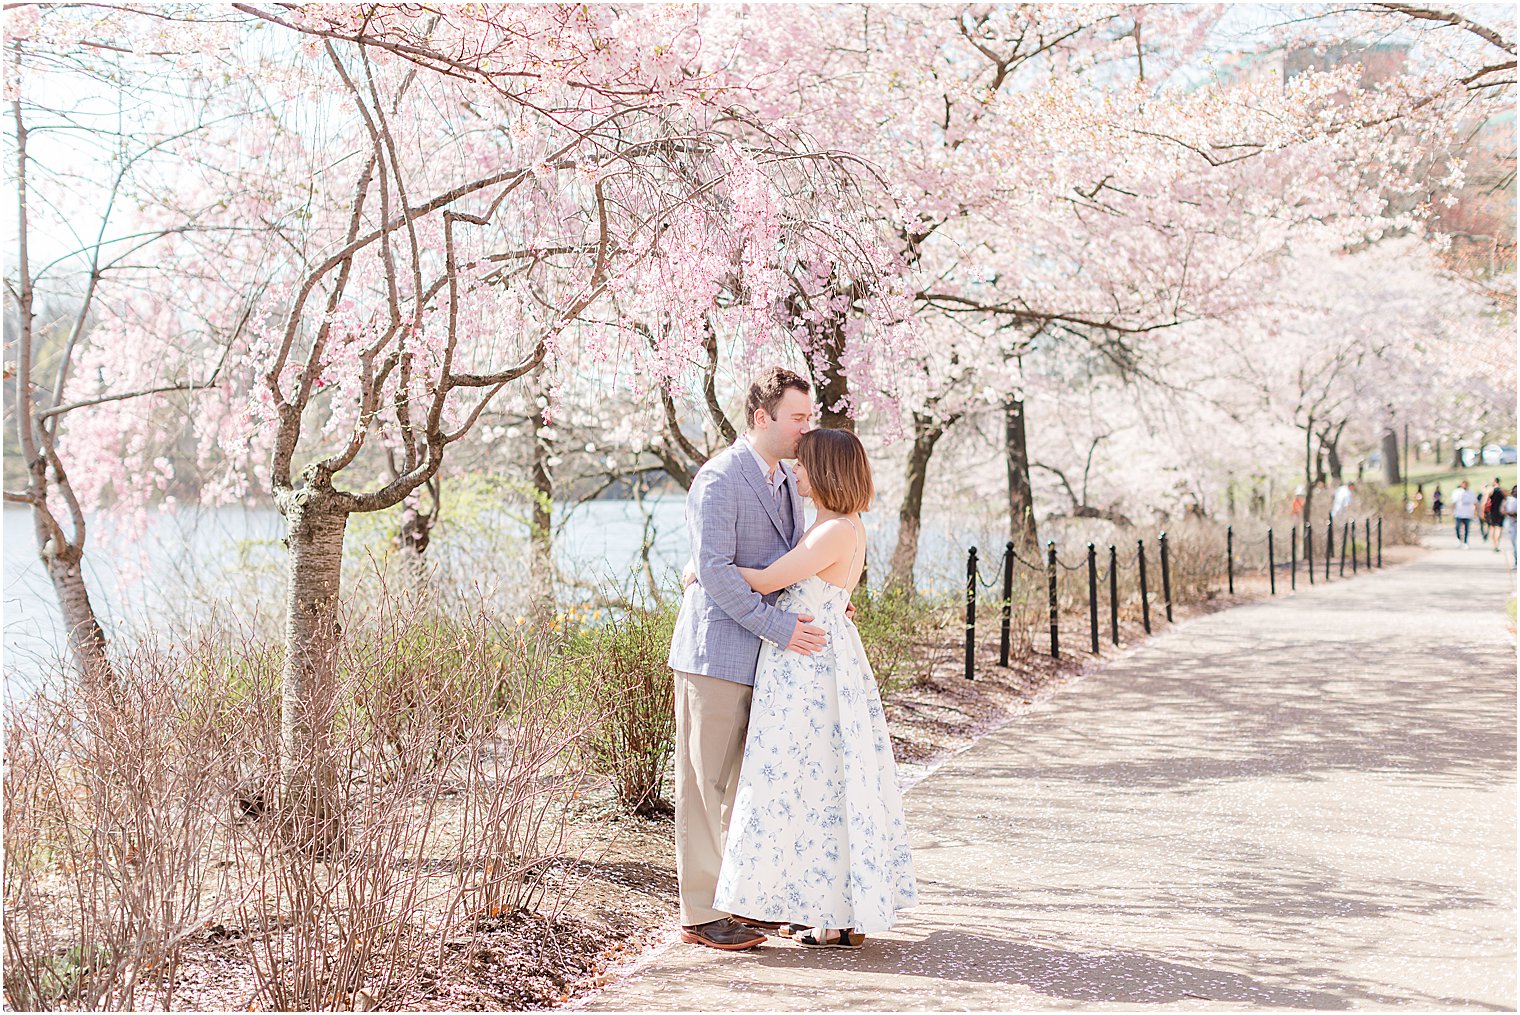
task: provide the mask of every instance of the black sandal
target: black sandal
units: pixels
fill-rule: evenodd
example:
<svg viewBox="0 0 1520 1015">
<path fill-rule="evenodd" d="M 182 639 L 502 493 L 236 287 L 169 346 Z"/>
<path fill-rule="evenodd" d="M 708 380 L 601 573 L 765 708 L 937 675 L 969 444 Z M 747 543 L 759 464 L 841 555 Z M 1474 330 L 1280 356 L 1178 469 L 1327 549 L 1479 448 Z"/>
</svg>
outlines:
<svg viewBox="0 0 1520 1015">
<path fill-rule="evenodd" d="M 782 936 L 790 937 L 796 943 L 815 948 L 838 948 L 857 950 L 863 947 L 866 935 L 851 928 L 846 928 L 839 930 L 817 927 L 797 927 L 793 925 L 786 925 L 782 930 L 791 930 L 790 934 L 783 933 Z"/>
</svg>

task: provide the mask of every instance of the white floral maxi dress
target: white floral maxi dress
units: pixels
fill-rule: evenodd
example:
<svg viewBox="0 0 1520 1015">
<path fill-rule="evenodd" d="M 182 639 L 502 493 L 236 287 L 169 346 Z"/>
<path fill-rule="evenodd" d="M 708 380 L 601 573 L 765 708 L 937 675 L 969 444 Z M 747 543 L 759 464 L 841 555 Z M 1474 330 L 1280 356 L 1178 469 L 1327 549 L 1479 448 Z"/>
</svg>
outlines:
<svg viewBox="0 0 1520 1015">
<path fill-rule="evenodd" d="M 814 575 L 788 588 L 776 603 L 782 610 L 811 613 L 828 636 L 826 649 L 808 656 L 764 644 L 759 659 L 740 778 L 715 897 L 714 908 L 757 919 L 876 933 L 894 926 L 898 910 L 916 905 L 916 890 L 902 801 L 880 696 L 857 631 L 844 615 L 850 593 Z"/>
</svg>

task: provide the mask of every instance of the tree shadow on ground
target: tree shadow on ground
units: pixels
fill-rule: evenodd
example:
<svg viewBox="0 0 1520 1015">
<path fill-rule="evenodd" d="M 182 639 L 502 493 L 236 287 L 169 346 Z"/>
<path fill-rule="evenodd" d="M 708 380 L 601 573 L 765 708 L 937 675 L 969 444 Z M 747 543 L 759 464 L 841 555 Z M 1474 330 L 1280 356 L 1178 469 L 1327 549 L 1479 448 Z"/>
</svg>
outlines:
<svg viewBox="0 0 1520 1015">
<path fill-rule="evenodd" d="M 977 769 L 977 779 L 1053 779 L 1099 786 L 1186 792 L 1230 780 L 1277 776 L 1322 777 L 1336 771 L 1393 771 L 1459 779 L 1465 785 L 1503 786 L 1513 781 L 1516 756 L 1514 648 L 1496 637 L 1475 645 L 1440 623 L 1411 628 L 1390 606 L 1419 592 L 1419 576 L 1402 570 L 1401 580 L 1347 585 L 1296 610 L 1278 612 L 1271 603 L 1205 619 L 1162 643 L 1147 646 L 1100 677 L 1101 683 L 1061 696 L 1057 707 L 1028 716 L 1017 733 L 1031 738 L 1030 761 L 1018 766 Z M 1359 612 L 1358 632 L 1348 632 L 1339 613 Z M 1420 613 L 1446 608 L 1431 596 L 1417 600 Z M 1114 712 L 1133 714 L 1133 723 L 1114 723 Z M 1371 638 L 1388 638 L 1386 653 Z"/>
<path fill-rule="evenodd" d="M 834 982 L 849 995 L 849 1007 L 859 1010 L 905 1010 L 913 1008 L 985 1008 L 987 997 L 983 989 L 957 990 L 956 984 L 989 984 L 1025 988 L 1047 998 L 1080 1003 L 1162 1005 L 1204 1000 L 1256 1007 L 1337 1011 L 1366 1005 L 1453 1004 L 1499 1010 L 1503 1008 L 1465 999 L 1397 996 L 1384 993 L 1374 985 L 1349 979 L 1328 967 L 1282 961 L 1272 962 L 1271 977 L 1234 971 L 1242 964 L 1261 965 L 1259 956 L 1224 952 L 1214 967 L 1166 959 L 1138 951 L 1105 951 L 1009 941 L 965 931 L 936 930 L 918 942 L 872 938 L 860 953 L 821 952 L 795 947 L 766 947 L 751 953 L 747 960 L 772 969 L 833 970 L 846 974 Z M 789 1000 L 783 1007 L 795 1007 L 798 999 L 793 983 L 746 982 L 745 993 Z M 868 983 L 876 975 L 892 978 L 873 989 Z M 902 982 L 905 976 L 925 978 L 922 987 Z M 1028 999 L 1009 993 L 1005 1003 L 1027 1003 Z M 811 1000 L 827 1005 L 831 996 L 822 992 Z"/>
</svg>

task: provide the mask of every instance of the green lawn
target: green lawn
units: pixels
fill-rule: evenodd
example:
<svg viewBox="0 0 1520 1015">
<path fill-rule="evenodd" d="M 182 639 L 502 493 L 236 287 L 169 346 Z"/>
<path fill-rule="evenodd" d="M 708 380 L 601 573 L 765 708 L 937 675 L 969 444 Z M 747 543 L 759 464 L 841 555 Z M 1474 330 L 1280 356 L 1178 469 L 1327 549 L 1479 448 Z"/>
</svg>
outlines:
<svg viewBox="0 0 1520 1015">
<path fill-rule="evenodd" d="M 1423 462 L 1410 461 L 1409 480 L 1411 492 L 1417 483 L 1424 483 L 1427 496 L 1431 493 L 1435 484 L 1440 486 L 1447 496 L 1460 480 L 1467 479 L 1472 489 L 1478 490 L 1498 476 L 1507 490 L 1517 484 L 1517 466 L 1513 464 L 1500 466 L 1480 465 L 1465 469 L 1452 469 L 1449 461 L 1438 463 L 1428 459 Z M 1381 479 L 1381 469 L 1368 473 L 1369 478 Z"/>
</svg>

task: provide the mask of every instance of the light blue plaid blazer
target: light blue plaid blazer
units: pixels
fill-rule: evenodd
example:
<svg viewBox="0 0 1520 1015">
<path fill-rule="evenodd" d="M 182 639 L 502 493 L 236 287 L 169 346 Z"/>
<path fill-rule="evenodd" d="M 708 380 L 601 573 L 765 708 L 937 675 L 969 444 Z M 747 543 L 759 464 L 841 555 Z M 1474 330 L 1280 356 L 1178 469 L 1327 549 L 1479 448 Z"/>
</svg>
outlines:
<svg viewBox="0 0 1520 1015">
<path fill-rule="evenodd" d="M 804 513 L 794 474 L 782 463 L 786 478 L 784 490 L 790 498 L 792 521 L 789 531 L 760 467 L 747 447 L 737 444 L 713 457 L 698 471 L 686 498 L 686 520 L 698 581 L 686 588 L 667 663 L 675 670 L 711 676 L 753 686 L 762 639 L 784 647 L 792 638 L 797 615 L 774 607 L 779 592 L 761 597 L 738 574 L 737 567 L 765 568 L 799 543 L 805 528 Z"/>
</svg>

